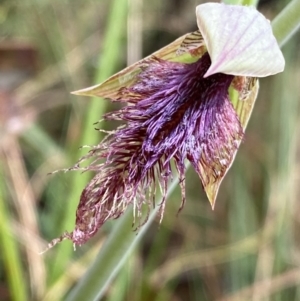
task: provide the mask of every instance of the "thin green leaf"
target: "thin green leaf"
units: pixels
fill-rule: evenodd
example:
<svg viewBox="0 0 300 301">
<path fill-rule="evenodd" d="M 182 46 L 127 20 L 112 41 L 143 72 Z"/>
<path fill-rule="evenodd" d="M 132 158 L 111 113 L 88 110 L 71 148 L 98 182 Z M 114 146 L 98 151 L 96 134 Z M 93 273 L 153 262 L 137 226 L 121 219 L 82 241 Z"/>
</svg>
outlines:
<svg viewBox="0 0 300 301">
<path fill-rule="evenodd" d="M 99 58 L 99 70 L 95 78 L 95 82 L 102 81 L 113 73 L 118 62 L 119 54 L 122 48 L 122 36 L 124 32 L 127 12 L 127 0 L 115 0 L 112 4 L 110 16 L 107 27 L 106 35 L 103 44 L 103 49 Z M 90 174 L 86 173 L 74 173 L 73 175 L 70 194 L 66 203 L 65 216 L 64 221 L 62 224 L 62 231 L 73 228 L 74 224 L 74 215 L 78 202 L 79 197 L 83 188 L 89 180 Z M 81 140 L 79 145 L 93 145 L 98 143 L 99 137 L 92 129 L 92 125 L 105 113 L 106 107 L 105 102 L 98 98 L 93 98 L 89 103 L 89 109 L 87 113 L 83 127 Z M 66 243 L 58 246 L 57 248 L 56 259 L 52 269 L 50 280 L 53 282 L 63 271 L 73 251 L 72 245 Z"/>
<path fill-rule="evenodd" d="M 19 251 L 18 246 L 12 234 L 12 230 L 11 219 L 9 212 L 6 207 L 3 190 L 3 185 L 0 185 L 0 240 L 1 250 L 3 262 L 6 272 L 7 277 L 7 281 L 9 286 L 11 296 L 11 300 L 18 301 L 23 301 L 28 300 L 27 295 L 26 287 L 26 283 L 22 268 L 21 259 L 21 255 Z"/>
<path fill-rule="evenodd" d="M 272 22 L 272 24 L 273 32 L 278 42 L 278 43 L 281 47 L 299 30 L 300 26 L 300 0 L 293 0 L 282 10 Z"/>
</svg>

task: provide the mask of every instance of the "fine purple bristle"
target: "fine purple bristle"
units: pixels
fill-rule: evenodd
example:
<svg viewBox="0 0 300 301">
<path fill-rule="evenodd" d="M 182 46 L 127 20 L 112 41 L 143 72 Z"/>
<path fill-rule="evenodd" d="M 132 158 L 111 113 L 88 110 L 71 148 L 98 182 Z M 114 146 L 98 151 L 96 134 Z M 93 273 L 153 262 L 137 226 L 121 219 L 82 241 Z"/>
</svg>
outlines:
<svg viewBox="0 0 300 301">
<path fill-rule="evenodd" d="M 154 57 L 146 60 L 142 71 L 138 76 L 136 84 L 129 89 L 123 88 L 120 95 L 128 93 L 133 96 L 128 105 L 117 111 L 106 114 L 104 119 L 124 121 L 124 125 L 106 137 L 105 141 L 94 147 L 88 156 L 94 159 L 92 165 L 86 168 L 97 172 L 95 176 L 82 192 L 76 215 L 76 226 L 74 231 L 67 236 L 76 244 L 81 245 L 94 235 L 107 220 L 118 218 L 126 209 L 129 205 L 133 203 L 137 228 L 142 222 L 140 218 L 143 206 L 149 211 L 152 206 L 156 191 L 156 185 L 160 186 L 163 196 L 163 201 L 160 205 L 163 211 L 168 185 L 172 176 L 171 162 L 173 159 L 179 176 L 182 193 L 182 207 L 185 201 L 185 159 L 189 160 L 201 178 L 202 184 L 208 181 L 204 169 L 216 178 L 225 173 L 228 167 L 231 157 L 243 135 L 243 129 L 228 97 L 228 89 L 233 79 L 232 75 L 218 74 L 203 78 L 211 63 L 208 52 L 203 57 L 193 64 L 186 64 L 161 60 Z"/>
</svg>

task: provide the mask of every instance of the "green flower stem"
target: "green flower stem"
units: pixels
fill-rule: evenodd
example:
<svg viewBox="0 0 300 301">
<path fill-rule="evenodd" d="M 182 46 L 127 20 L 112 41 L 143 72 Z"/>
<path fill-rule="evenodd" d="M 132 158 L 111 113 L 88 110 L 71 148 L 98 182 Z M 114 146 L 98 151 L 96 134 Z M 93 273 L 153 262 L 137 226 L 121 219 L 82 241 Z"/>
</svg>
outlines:
<svg viewBox="0 0 300 301">
<path fill-rule="evenodd" d="M 0 237 L 1 255 L 5 269 L 7 279 L 6 279 L 10 289 L 11 300 L 18 301 L 23 301 L 27 300 L 26 281 L 23 274 L 23 270 L 21 262 L 21 258 L 17 244 L 13 235 L 12 234 L 12 227 L 10 224 L 11 218 L 8 210 L 6 206 L 4 196 L 3 189 L 3 185 L 0 185 Z"/>
<path fill-rule="evenodd" d="M 127 208 L 125 214 L 118 220 L 117 220 L 114 228 L 92 265 L 75 288 L 71 292 L 65 301 L 80 301 L 84 300 L 86 301 L 99 300 L 105 292 L 108 286 L 117 274 L 136 246 L 146 232 L 157 215 L 159 210 L 159 206 L 156 206 L 154 210 L 152 211 L 146 224 L 136 233 L 132 228 L 133 215 L 131 207 Z M 177 186 L 178 184 L 178 179 L 174 179 L 168 190 L 168 197 Z"/>
<path fill-rule="evenodd" d="M 127 5 L 127 0 L 116 0 L 112 3 L 111 12 L 109 18 L 105 37 L 103 43 L 103 48 L 100 56 L 99 57 L 99 70 L 95 77 L 95 83 L 99 83 L 111 75 L 115 70 L 119 62 L 120 54 L 122 51 L 122 38 L 126 27 Z M 106 108 L 105 100 L 97 98 L 93 98 L 87 104 L 89 108 L 85 120 L 82 131 L 82 135 L 80 145 L 96 145 L 101 140 L 95 131 L 93 131 L 93 124 L 98 121 L 105 112 Z M 74 173 L 70 190 L 70 194 L 65 204 L 66 204 L 65 216 L 61 231 L 70 230 L 74 228 L 74 215 L 78 204 L 78 200 L 82 190 L 90 178 L 90 173 Z M 72 244 L 68 243 L 57 245 L 57 250 L 55 263 L 53 266 L 50 278 L 50 282 L 53 282 L 63 271 L 67 264 L 73 249 Z"/>
<path fill-rule="evenodd" d="M 300 27 L 300 0 L 293 0 L 282 10 L 272 22 L 272 24 L 273 32 L 277 40 L 280 47 L 282 47 L 296 32 Z"/>
</svg>

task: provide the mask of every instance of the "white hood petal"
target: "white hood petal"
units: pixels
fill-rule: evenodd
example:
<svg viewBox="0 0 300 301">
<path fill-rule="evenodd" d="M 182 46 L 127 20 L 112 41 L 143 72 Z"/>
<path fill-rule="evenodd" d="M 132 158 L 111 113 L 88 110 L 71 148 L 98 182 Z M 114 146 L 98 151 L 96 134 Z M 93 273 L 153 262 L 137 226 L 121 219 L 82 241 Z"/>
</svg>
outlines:
<svg viewBox="0 0 300 301">
<path fill-rule="evenodd" d="M 216 3 L 206 3 L 196 7 L 197 24 L 206 44 L 212 63 L 205 76 L 208 76 L 219 72 L 227 74 L 256 77 L 263 77 L 275 74 L 283 71 L 285 63 L 282 53 L 273 34 L 270 22 L 260 13 L 255 8 L 236 5 L 228 5 Z"/>
</svg>

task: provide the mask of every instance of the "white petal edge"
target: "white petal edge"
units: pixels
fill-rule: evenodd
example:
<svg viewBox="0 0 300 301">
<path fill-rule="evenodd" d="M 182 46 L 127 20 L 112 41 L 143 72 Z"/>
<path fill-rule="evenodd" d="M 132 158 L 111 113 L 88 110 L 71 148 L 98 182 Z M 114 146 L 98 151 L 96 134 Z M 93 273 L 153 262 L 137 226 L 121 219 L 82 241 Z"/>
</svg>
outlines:
<svg viewBox="0 0 300 301">
<path fill-rule="evenodd" d="M 260 13 L 255 8 L 237 5 L 228 5 L 221 3 L 206 3 L 196 7 L 197 24 L 206 44 L 212 63 L 209 69 L 205 75 L 205 77 L 219 72 L 234 75 L 256 77 L 263 77 L 275 74 L 283 71 L 285 65 L 285 61 L 281 51 L 273 34 L 270 22 Z"/>
</svg>

